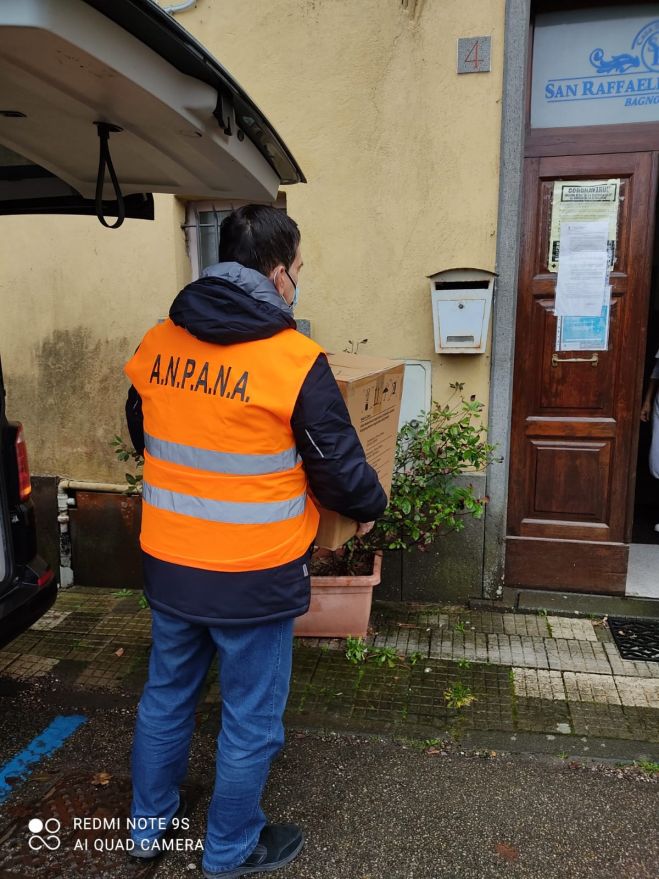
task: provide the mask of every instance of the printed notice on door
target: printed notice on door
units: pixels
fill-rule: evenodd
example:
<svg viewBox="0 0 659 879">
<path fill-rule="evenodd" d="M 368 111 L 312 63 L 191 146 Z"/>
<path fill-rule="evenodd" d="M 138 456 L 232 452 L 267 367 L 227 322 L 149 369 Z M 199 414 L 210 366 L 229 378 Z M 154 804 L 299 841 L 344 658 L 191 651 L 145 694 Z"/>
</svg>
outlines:
<svg viewBox="0 0 659 879">
<path fill-rule="evenodd" d="M 564 222 L 561 227 L 560 251 L 561 255 L 557 278 L 554 310 L 556 315 L 565 316 L 600 316 L 602 307 L 605 303 L 608 254 L 607 247 L 607 221 L 593 222 Z"/>
<path fill-rule="evenodd" d="M 560 247 L 561 227 L 564 222 L 592 222 L 603 221 L 607 223 L 608 270 L 612 269 L 615 259 L 618 211 L 620 194 L 620 178 L 607 180 L 554 181 L 548 260 L 548 268 L 550 272 L 558 271 Z"/>
<path fill-rule="evenodd" d="M 602 305 L 600 315 L 596 316 L 566 316 L 557 318 L 557 328 L 555 350 L 559 352 L 570 351 L 608 351 L 611 303 L 611 287 L 609 286 L 606 291 L 605 304 Z"/>
</svg>

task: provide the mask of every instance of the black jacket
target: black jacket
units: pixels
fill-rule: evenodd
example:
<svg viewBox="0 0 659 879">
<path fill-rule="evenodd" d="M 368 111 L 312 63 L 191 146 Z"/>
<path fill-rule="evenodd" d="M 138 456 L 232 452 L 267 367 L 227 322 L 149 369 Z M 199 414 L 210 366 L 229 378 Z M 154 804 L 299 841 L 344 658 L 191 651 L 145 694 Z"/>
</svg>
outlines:
<svg viewBox="0 0 659 879">
<path fill-rule="evenodd" d="M 312 493 L 323 506 L 358 521 L 370 521 L 383 514 L 388 501 L 375 472 L 368 463 L 325 355 L 319 356 L 304 379 L 290 422 Z M 216 572 L 164 562 L 144 553 L 145 590 L 152 607 L 198 622 L 210 624 L 235 624 L 267 621 L 300 615 L 309 608 L 309 554 L 277 568 L 252 572 Z M 296 326 L 291 312 L 266 276 L 235 263 L 221 263 L 206 270 L 203 277 L 183 288 L 170 307 L 170 319 L 198 338 L 221 345 L 261 339 Z M 133 445 L 140 454 L 144 449 L 141 398 L 131 385 L 126 405 L 127 424 Z"/>
</svg>

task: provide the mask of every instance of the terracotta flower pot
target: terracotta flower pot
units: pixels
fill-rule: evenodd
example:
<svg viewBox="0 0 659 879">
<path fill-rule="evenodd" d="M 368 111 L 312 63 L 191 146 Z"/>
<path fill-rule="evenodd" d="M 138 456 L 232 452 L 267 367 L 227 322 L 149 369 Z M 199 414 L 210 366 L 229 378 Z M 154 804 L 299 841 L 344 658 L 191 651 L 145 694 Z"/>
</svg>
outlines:
<svg viewBox="0 0 659 879">
<path fill-rule="evenodd" d="M 311 576 L 311 599 L 309 609 L 306 614 L 296 618 L 294 626 L 294 635 L 305 637 L 364 637 L 367 633 L 372 601 L 373 588 L 381 582 L 382 551 L 374 553 L 373 574 L 358 576 Z"/>
</svg>

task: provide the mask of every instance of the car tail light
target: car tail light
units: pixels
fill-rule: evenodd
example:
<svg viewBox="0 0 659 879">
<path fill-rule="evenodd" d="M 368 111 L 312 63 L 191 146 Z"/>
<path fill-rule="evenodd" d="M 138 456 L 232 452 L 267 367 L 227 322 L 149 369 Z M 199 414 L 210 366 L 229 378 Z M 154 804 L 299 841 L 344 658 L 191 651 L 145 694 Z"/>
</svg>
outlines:
<svg viewBox="0 0 659 879">
<path fill-rule="evenodd" d="M 54 573 L 51 569 L 48 569 L 39 577 L 37 583 L 38 587 L 42 587 L 46 585 L 53 579 Z"/>
<path fill-rule="evenodd" d="M 27 451 L 22 423 L 18 425 L 15 443 L 15 449 L 18 469 L 19 497 L 21 501 L 27 500 L 31 493 L 31 485 Z"/>
</svg>

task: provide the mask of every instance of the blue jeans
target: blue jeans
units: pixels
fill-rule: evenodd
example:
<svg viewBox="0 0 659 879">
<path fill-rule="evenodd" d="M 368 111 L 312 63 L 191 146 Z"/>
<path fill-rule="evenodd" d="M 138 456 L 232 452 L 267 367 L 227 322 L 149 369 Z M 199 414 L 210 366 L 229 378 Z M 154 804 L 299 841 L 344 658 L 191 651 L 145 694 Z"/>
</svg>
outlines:
<svg viewBox="0 0 659 879">
<path fill-rule="evenodd" d="M 229 870 L 242 864 L 256 846 L 267 817 L 259 805 L 271 762 L 284 744 L 283 715 L 288 697 L 292 660 L 293 618 L 244 626 L 204 626 L 152 609 L 152 641 L 148 680 L 138 706 L 131 762 L 133 789 L 131 818 L 162 818 L 165 822 L 149 821 L 155 827 L 130 831 L 137 848 L 159 839 L 179 806 L 179 787 L 185 777 L 199 693 L 216 653 L 219 659 L 219 675 L 222 704 L 222 719 L 218 742 L 215 785 L 209 807 L 202 866 L 211 871 Z"/>
</svg>

